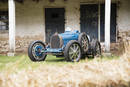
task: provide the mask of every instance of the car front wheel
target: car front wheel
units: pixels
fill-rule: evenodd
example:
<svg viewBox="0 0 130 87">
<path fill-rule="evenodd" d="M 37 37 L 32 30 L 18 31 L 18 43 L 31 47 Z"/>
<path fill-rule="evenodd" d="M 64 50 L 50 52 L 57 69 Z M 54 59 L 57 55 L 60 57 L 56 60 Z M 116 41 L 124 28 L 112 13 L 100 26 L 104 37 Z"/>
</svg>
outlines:
<svg viewBox="0 0 130 87">
<path fill-rule="evenodd" d="M 47 54 L 43 52 L 45 49 L 45 44 L 41 41 L 35 41 L 31 43 L 30 44 L 28 48 L 28 54 L 29 58 L 33 61 L 44 61 L 47 55 Z"/>
<path fill-rule="evenodd" d="M 68 42 L 65 48 L 64 55 L 66 60 L 69 61 L 74 62 L 78 62 L 80 60 L 82 53 L 81 54 L 82 50 L 81 52 L 81 47 L 78 41 L 73 40 L 69 42 Z"/>
</svg>

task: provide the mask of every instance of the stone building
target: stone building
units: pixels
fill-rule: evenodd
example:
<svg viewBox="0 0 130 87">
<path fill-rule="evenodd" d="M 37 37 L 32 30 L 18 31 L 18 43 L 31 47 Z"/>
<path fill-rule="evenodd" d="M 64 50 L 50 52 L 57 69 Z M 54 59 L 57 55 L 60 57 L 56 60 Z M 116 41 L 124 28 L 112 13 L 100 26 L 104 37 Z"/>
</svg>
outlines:
<svg viewBox="0 0 130 87">
<path fill-rule="evenodd" d="M 110 51 L 110 47 L 114 44 L 118 44 L 120 43 L 120 39 L 124 37 L 130 37 L 130 4 L 130 0 L 0 0 L 0 54 L 23 52 L 26 52 L 28 46 L 31 41 L 36 40 L 41 40 L 47 42 L 49 42 L 49 38 L 53 33 L 58 32 L 60 33 L 65 31 L 66 27 L 70 27 L 74 30 L 78 30 L 82 32 L 86 32 L 92 38 L 96 38 L 101 42 L 103 49 L 105 46 L 105 51 Z"/>
</svg>

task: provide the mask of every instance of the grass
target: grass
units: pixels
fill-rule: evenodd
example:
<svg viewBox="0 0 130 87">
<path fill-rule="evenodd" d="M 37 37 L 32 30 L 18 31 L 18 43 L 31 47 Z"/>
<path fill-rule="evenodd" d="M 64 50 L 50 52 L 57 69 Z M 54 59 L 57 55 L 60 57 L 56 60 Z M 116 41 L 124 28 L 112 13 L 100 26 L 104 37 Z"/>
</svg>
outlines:
<svg viewBox="0 0 130 87">
<path fill-rule="evenodd" d="M 91 58 L 81 59 L 80 62 L 77 63 L 67 62 L 64 60 L 64 56 L 63 58 L 56 58 L 55 56 L 49 55 L 47 57 L 45 61 L 37 62 L 32 62 L 27 55 L 19 55 L 12 57 L 4 56 L 0 55 L 0 71 L 6 71 L 12 69 L 17 70 L 22 69 L 26 69 L 30 68 L 30 67 L 34 69 L 41 65 L 46 66 L 50 65 L 54 66 L 52 65 L 57 66 L 72 65 L 80 63 L 83 63 L 87 61 L 90 62 L 88 61 L 93 61 L 93 58 Z M 104 61 L 109 60 L 117 59 L 120 57 L 114 56 L 110 56 L 112 57 L 107 57 L 97 58 L 96 60 L 100 62 L 100 61 Z"/>
<path fill-rule="evenodd" d="M 55 56 L 49 55 L 47 56 L 46 61 L 38 62 L 33 62 L 29 59 L 27 55 L 18 55 L 14 57 L 9 57 L 0 55 L 0 87 L 130 87 L 129 82 L 130 84 L 129 72 L 130 74 L 129 60 L 129 56 L 127 59 L 127 55 L 125 56 L 120 57 L 116 56 L 107 57 L 103 56 L 102 58 L 89 58 L 83 59 L 79 62 L 74 63 L 65 61 L 64 58 L 56 58 Z"/>
<path fill-rule="evenodd" d="M 36 62 L 32 62 L 27 55 L 20 55 L 12 57 L 4 56 L 0 55 L 0 71 L 6 70 L 14 67 L 14 65 L 16 69 L 21 69 L 30 67 L 35 68 L 39 66 L 40 65 L 46 65 L 50 64 L 53 65 L 57 65 L 70 64 L 70 63 L 65 62 L 63 58 L 57 58 L 54 56 L 48 55 L 46 59 L 46 61 Z"/>
</svg>

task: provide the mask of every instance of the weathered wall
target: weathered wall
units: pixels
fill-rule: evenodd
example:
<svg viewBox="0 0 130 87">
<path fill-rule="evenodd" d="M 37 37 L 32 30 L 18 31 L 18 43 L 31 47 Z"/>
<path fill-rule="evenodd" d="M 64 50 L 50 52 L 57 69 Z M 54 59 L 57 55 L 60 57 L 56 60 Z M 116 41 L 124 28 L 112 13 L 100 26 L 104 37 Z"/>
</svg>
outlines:
<svg viewBox="0 0 130 87">
<path fill-rule="evenodd" d="M 69 26 L 70 27 L 74 29 L 80 30 L 80 24 L 79 26 L 80 21 L 79 20 L 80 16 L 79 9 L 78 0 L 75 0 L 75 4 L 73 4 L 72 0 L 70 0 L 67 2 L 66 3 L 61 0 L 57 0 L 53 3 L 49 2 L 49 0 L 45 0 L 38 2 L 40 3 L 33 2 L 29 0 L 27 0 L 23 3 L 25 4 L 18 4 L 17 2 L 16 7 L 16 26 L 17 24 L 16 29 L 16 33 L 17 31 L 16 35 L 24 36 L 27 35 L 25 36 L 35 35 L 39 34 L 45 36 L 45 15 L 44 8 L 50 8 L 52 7 L 57 8 L 64 7 L 66 12 L 65 15 L 65 27 Z M 75 14 L 77 15 L 74 15 Z"/>
<path fill-rule="evenodd" d="M 119 4 L 119 8 L 117 14 L 118 14 L 117 21 L 118 35 L 118 42 L 120 42 L 120 39 L 123 39 L 127 37 L 130 37 L 130 0 L 122 0 Z"/>
<path fill-rule="evenodd" d="M 117 22 L 119 31 L 123 31 L 121 32 L 126 31 L 130 30 L 130 0 L 121 0 L 119 4 L 118 15 Z"/>
<path fill-rule="evenodd" d="M 9 36 L 8 31 L 0 31 L 0 54 L 4 54 L 8 52 L 9 45 L 8 40 L 8 34 Z M 6 3 L 2 4 L 4 3 L 0 3 L 0 10 L 8 10 L 8 4 Z"/>
<path fill-rule="evenodd" d="M 36 40 L 40 40 L 44 41 L 45 39 L 45 15 L 44 8 L 59 8 L 64 7 L 65 9 L 65 27 L 70 27 L 73 29 L 80 30 L 80 4 L 95 3 L 99 3 L 99 0 L 69 0 L 65 1 L 61 0 L 55 0 L 55 2 L 53 3 L 49 2 L 49 0 L 40 0 L 40 2 L 39 3 L 28 0 L 24 0 L 26 1 L 22 4 L 18 3 L 16 3 L 16 51 L 20 51 L 19 52 L 27 50 L 27 47 L 30 42 L 31 41 Z M 129 5 L 130 1 L 128 0 L 120 0 L 120 1 L 117 13 L 117 27 L 118 33 L 117 33 L 119 38 L 123 36 L 124 34 L 128 33 L 128 30 L 130 30 L 130 8 L 129 10 L 130 6 Z M 8 51 L 8 32 L 4 32 L 6 33 L 0 33 L 0 50 L 5 49 L 5 47 Z M 7 9 L 8 9 L 8 4 L 6 3 L 0 3 L 0 10 Z M 100 0 L 101 3 L 105 2 L 103 1 L 105 0 Z M 116 0 L 112 0 L 112 2 L 118 1 Z M 127 33 L 122 33 L 125 32 Z M 2 44 L 5 43 L 7 44 Z M 3 39 L 4 38 L 6 39 Z M 5 42 L 2 42 L 3 41 Z"/>
<path fill-rule="evenodd" d="M 115 43 L 111 44 L 111 50 L 113 53 L 118 55 L 124 53 L 124 50 L 126 46 L 125 45 L 127 38 L 130 38 L 130 7 L 129 3 L 130 5 L 130 0 L 120 0 L 119 4 L 118 2 L 117 18 L 117 43 Z"/>
</svg>

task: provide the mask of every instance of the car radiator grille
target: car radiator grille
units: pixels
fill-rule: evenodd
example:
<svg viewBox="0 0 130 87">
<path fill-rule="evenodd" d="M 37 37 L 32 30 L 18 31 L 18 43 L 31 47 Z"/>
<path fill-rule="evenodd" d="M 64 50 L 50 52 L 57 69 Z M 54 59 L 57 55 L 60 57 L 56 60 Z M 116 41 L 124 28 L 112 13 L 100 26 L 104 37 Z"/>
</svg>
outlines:
<svg viewBox="0 0 130 87">
<path fill-rule="evenodd" d="M 51 43 L 51 48 L 61 48 L 63 44 L 63 42 L 62 37 L 61 37 L 56 33 L 53 35 L 52 35 L 50 43 Z"/>
</svg>

